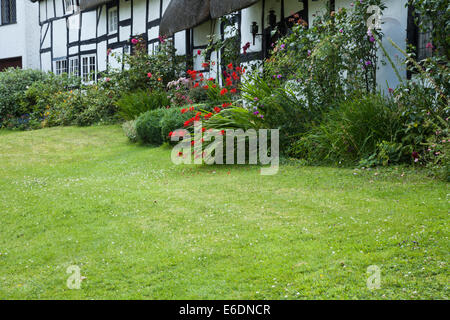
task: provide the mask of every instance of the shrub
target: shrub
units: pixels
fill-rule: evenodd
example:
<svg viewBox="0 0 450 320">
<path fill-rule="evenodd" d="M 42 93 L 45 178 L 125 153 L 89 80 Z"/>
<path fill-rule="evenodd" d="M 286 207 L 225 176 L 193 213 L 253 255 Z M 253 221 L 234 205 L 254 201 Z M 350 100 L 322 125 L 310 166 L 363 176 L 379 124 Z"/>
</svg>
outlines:
<svg viewBox="0 0 450 320">
<path fill-rule="evenodd" d="M 180 129 L 184 127 L 184 123 L 188 120 L 193 117 L 193 112 L 188 111 L 188 112 L 181 113 L 182 108 L 168 108 L 170 109 L 165 109 L 163 117 L 162 116 L 160 124 L 161 126 L 161 132 L 163 140 L 164 141 L 170 142 L 169 134 L 175 130 Z"/>
<path fill-rule="evenodd" d="M 132 142 L 136 142 L 138 138 L 136 128 L 136 120 L 131 120 L 124 123 L 123 122 L 122 128 L 124 132 L 128 139 Z"/>
<path fill-rule="evenodd" d="M 301 93 L 301 98 L 309 108 L 326 108 L 333 107 L 336 101 L 344 100 L 349 92 L 355 91 L 376 92 L 376 73 L 378 62 L 376 39 L 382 36 L 380 30 L 374 29 L 369 31 L 366 22 L 370 15 L 367 11 L 369 5 L 378 5 L 382 11 L 385 7 L 381 0 L 372 0 L 370 1 L 355 1 L 353 9 L 342 8 L 335 12 L 323 11 L 327 13 L 317 15 L 312 26 L 308 27 L 308 23 L 295 14 L 291 21 L 294 25 L 290 34 L 280 40 L 274 48 L 272 57 L 265 63 L 265 81 L 273 81 L 273 86 L 280 86 L 279 83 L 290 81 L 292 87 L 296 87 L 295 91 Z"/>
<path fill-rule="evenodd" d="M 26 70 L 10 68 L 0 73 L 0 127 L 6 119 L 17 118 L 29 114 L 31 110 L 28 108 L 23 108 L 21 102 L 24 95 L 28 88 L 36 81 L 44 80 L 47 76 L 46 74 L 40 71 L 25 69 Z"/>
<path fill-rule="evenodd" d="M 124 70 L 112 70 L 108 76 L 109 81 L 118 92 L 133 92 L 140 89 L 164 89 L 168 82 L 172 81 L 178 78 L 185 66 L 183 57 L 176 55 L 176 50 L 171 40 L 167 40 L 161 37 L 158 49 L 150 55 L 147 51 L 146 43 L 141 37 L 136 37 L 131 41 L 135 42 L 133 48 L 132 54 L 113 56 L 129 67 Z"/>
<path fill-rule="evenodd" d="M 75 116 L 74 124 L 81 126 L 87 126 L 95 124 L 108 123 L 114 123 L 116 120 L 117 107 L 115 101 L 115 96 L 113 91 L 99 83 L 98 85 L 93 85 L 85 87 L 81 94 L 81 104 L 78 108 L 73 104 L 72 107 L 75 111 L 76 115 Z"/>
<path fill-rule="evenodd" d="M 140 115 L 148 111 L 169 106 L 171 102 L 166 92 L 162 90 L 156 90 L 150 91 L 146 89 L 138 90 L 134 92 L 124 94 L 117 102 L 118 107 L 119 111 L 119 116 L 125 120 L 134 120 Z"/>
<path fill-rule="evenodd" d="M 137 119 L 136 124 L 136 129 L 138 137 L 141 142 L 156 145 L 161 145 L 163 142 L 161 131 L 161 119 L 164 115 L 165 111 L 164 109 L 156 109 L 147 112 L 143 114 Z"/>
<path fill-rule="evenodd" d="M 378 94 L 368 94 L 370 95 L 356 96 L 349 100 L 341 103 L 338 108 L 329 112 L 324 118 L 323 122 L 312 128 L 311 132 L 306 134 L 298 141 L 293 146 L 290 151 L 295 156 L 306 159 L 313 163 L 333 162 L 335 163 L 340 162 L 355 163 L 361 159 L 367 158 L 373 155 L 377 150 L 381 141 L 395 142 L 401 128 L 401 124 L 399 119 L 399 115 L 394 104 L 389 100 Z"/>
<path fill-rule="evenodd" d="M 242 97 L 246 100 L 247 105 L 251 112 L 263 121 L 266 128 L 276 128 L 280 130 L 280 145 L 282 150 L 285 150 L 296 138 L 298 134 L 306 132 L 309 128 L 312 121 L 320 121 L 323 111 L 319 106 L 307 107 L 305 102 L 293 91 L 289 87 L 289 83 L 270 83 L 262 77 L 256 76 L 251 76 L 242 86 Z"/>
</svg>

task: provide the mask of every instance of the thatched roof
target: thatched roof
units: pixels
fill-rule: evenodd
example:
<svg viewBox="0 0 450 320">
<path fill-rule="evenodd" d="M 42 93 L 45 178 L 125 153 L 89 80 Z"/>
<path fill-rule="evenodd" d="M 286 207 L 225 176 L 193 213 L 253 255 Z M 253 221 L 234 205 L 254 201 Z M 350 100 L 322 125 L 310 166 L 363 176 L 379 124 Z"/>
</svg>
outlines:
<svg viewBox="0 0 450 320">
<path fill-rule="evenodd" d="M 211 17 L 215 19 L 236 11 L 250 6 L 254 4 L 260 0 L 211 0 L 210 9 L 211 13 Z"/>
<path fill-rule="evenodd" d="M 259 1 L 260 0 L 172 0 L 165 12 L 160 25 L 160 34 L 166 36 L 170 36 L 177 32 L 194 27 L 212 18 L 215 19 L 227 14 L 247 7 Z"/>
<path fill-rule="evenodd" d="M 210 19 L 210 0 L 172 0 L 169 4 L 162 18 L 160 25 L 160 35 L 170 36 L 179 31 L 191 28 L 190 27 L 198 25 Z"/>
<path fill-rule="evenodd" d="M 99 5 L 101 5 L 105 3 L 113 1 L 114 0 L 80 0 L 80 9 L 83 10 L 93 8 Z"/>
</svg>

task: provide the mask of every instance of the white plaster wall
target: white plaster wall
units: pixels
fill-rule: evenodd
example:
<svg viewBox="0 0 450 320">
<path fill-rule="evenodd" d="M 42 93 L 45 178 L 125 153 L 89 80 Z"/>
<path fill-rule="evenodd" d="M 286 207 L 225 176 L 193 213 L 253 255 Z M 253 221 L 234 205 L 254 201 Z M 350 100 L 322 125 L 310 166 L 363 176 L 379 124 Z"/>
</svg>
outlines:
<svg viewBox="0 0 450 320">
<path fill-rule="evenodd" d="M 382 43 L 387 52 L 396 66 L 403 79 L 406 78 L 406 69 L 400 62 L 396 55 L 402 55 L 391 44 L 388 40 L 389 37 L 404 50 L 406 50 L 407 26 L 407 9 L 405 8 L 406 0 L 386 0 L 387 9 L 384 12 L 382 19 L 382 32 L 384 33 L 384 37 Z M 387 90 L 388 87 L 394 88 L 400 83 L 390 63 L 385 58 L 386 64 L 381 66 L 377 73 L 377 80 L 379 87 L 383 90 Z M 379 56 L 382 57 L 383 53 L 379 49 Z"/>
<path fill-rule="evenodd" d="M 185 35 L 185 31 L 180 31 L 182 32 L 179 32 L 174 35 L 175 43 L 176 54 L 179 55 L 185 55 L 186 53 L 186 46 Z"/>
<path fill-rule="evenodd" d="M 142 34 L 146 32 L 146 2 L 144 1 L 134 1 L 133 14 L 133 35 L 137 35 Z"/>
<path fill-rule="evenodd" d="M 28 1 L 17 1 L 16 6 L 16 17 L 17 23 L 9 25 L 0 26 L 0 59 L 18 57 L 22 57 L 22 62 L 23 68 L 39 69 L 39 36 L 38 13 L 39 4 Z"/>
<path fill-rule="evenodd" d="M 262 0 L 252 6 L 243 10 L 242 11 L 242 21 L 241 19 L 242 27 L 242 33 L 241 38 L 242 42 L 241 49 L 241 53 L 243 52 L 242 48 L 245 44 L 249 42 L 251 46 L 246 53 L 257 52 L 262 50 L 262 40 L 263 40 L 261 36 L 256 37 L 254 45 L 253 42 L 253 37 L 250 31 L 250 27 L 253 22 L 257 22 L 259 27 L 259 32 L 262 33 L 262 25 L 261 27 L 262 15 L 261 13 L 262 9 Z"/>
<path fill-rule="evenodd" d="M 96 37 L 96 11 L 90 11 L 82 13 L 81 36 L 81 40 L 86 40 L 91 39 Z"/>
<path fill-rule="evenodd" d="M 160 8 L 159 10 L 160 4 L 160 0 L 149 0 L 149 14 L 148 21 L 152 21 L 160 18 Z"/>
<path fill-rule="evenodd" d="M 67 56 L 67 27 L 65 19 L 60 19 L 62 20 L 56 20 L 52 23 L 53 27 L 53 56 L 56 60 L 56 58 L 61 58 Z"/>
</svg>

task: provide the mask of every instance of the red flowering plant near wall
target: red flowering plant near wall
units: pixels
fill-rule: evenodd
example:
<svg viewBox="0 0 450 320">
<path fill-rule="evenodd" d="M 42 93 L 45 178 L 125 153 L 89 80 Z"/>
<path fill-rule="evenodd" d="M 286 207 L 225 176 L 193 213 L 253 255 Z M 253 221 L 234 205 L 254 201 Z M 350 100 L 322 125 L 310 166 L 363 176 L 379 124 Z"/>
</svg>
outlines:
<svg viewBox="0 0 450 320">
<path fill-rule="evenodd" d="M 207 78 L 203 73 L 195 70 L 188 70 L 187 73 L 191 81 L 193 89 L 199 88 L 204 89 L 208 97 L 208 105 L 213 108 L 222 108 L 230 106 L 235 101 L 239 100 L 239 87 L 242 75 L 246 72 L 245 68 L 239 66 L 235 66 L 231 63 L 226 66 L 226 68 L 222 74 L 222 85 L 215 79 L 211 77 Z M 201 65 L 206 69 L 210 67 L 210 63 L 206 62 Z"/>
<path fill-rule="evenodd" d="M 183 128 L 189 132 L 189 136 L 184 136 L 183 140 L 191 144 L 195 148 L 191 155 L 195 158 L 200 157 L 202 152 L 207 148 L 212 141 L 204 141 L 204 135 L 210 132 L 214 132 L 219 135 L 226 136 L 226 129 L 242 129 L 245 131 L 249 129 L 253 129 L 257 130 L 264 127 L 264 118 L 242 106 L 242 101 L 240 95 L 241 76 L 247 71 L 243 68 L 232 64 L 228 64 L 222 74 L 222 86 L 215 78 L 207 78 L 201 71 L 191 70 L 187 71 L 190 81 L 190 87 L 193 89 L 200 89 L 205 91 L 209 98 L 206 104 L 188 105 L 180 110 L 182 115 L 190 113 L 192 116 L 184 122 Z M 201 122 L 201 137 L 195 136 L 195 130 L 194 126 L 196 122 Z M 169 132 L 169 138 L 172 138 L 177 133 Z M 188 155 L 184 154 L 181 156 L 185 157 Z"/>
</svg>

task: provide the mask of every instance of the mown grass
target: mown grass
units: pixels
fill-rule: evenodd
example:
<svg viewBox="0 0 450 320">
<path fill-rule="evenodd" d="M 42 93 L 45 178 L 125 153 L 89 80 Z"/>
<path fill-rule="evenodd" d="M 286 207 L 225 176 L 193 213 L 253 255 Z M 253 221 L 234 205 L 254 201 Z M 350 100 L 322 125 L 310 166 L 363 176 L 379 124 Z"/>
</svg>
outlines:
<svg viewBox="0 0 450 320">
<path fill-rule="evenodd" d="M 118 126 L 81 128 L 55 128 L 30 132 L 0 133 L 0 299 L 323 299 L 448 299 L 449 219 L 448 184 L 428 178 L 423 173 L 397 168 L 378 170 L 361 170 L 283 165 L 276 176 L 261 176 L 256 166 L 176 166 L 171 163 L 169 148 L 150 148 L 129 144 Z M 80 290 L 68 290 L 66 268 L 71 265 L 80 266 L 83 279 Z M 381 270 L 381 289 L 372 291 L 367 288 L 367 267 L 376 264 Z"/>
</svg>

